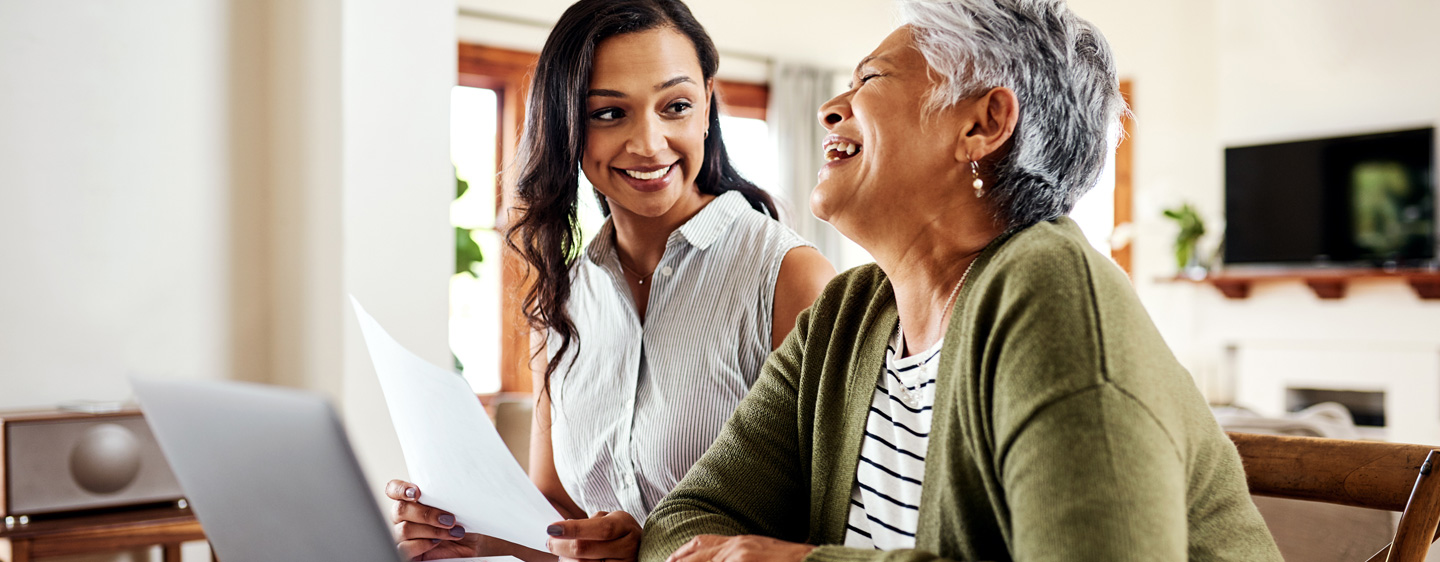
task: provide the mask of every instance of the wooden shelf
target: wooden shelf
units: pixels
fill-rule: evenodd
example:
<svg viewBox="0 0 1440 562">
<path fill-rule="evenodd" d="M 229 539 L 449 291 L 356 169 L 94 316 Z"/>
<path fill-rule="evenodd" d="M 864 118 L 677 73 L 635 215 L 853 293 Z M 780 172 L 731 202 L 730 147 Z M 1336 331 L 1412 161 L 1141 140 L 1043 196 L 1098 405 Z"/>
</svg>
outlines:
<svg viewBox="0 0 1440 562">
<path fill-rule="evenodd" d="M 1428 269 L 1364 269 L 1360 268 L 1338 269 L 1305 269 L 1289 268 L 1257 269 L 1246 268 L 1214 272 L 1199 280 L 1179 275 L 1165 280 L 1211 284 L 1229 299 L 1247 299 L 1252 286 L 1257 283 L 1284 281 L 1302 281 L 1321 299 L 1330 300 L 1343 298 L 1351 281 L 1383 279 L 1404 281 L 1409 284 L 1419 297 L 1426 300 L 1440 300 L 1440 270 Z"/>
</svg>

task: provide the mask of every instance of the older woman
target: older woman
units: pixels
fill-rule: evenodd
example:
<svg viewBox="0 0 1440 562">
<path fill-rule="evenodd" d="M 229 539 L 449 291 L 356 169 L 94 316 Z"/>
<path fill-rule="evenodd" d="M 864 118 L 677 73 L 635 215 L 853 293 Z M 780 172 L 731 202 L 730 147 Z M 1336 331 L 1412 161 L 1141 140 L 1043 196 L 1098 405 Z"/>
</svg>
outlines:
<svg viewBox="0 0 1440 562">
<path fill-rule="evenodd" d="M 1279 554 L 1248 494 L 1239 458 L 1187 374 L 1171 355 L 1121 271 L 1091 247 L 1066 213 L 1097 179 L 1109 148 L 1106 135 L 1123 109 L 1111 52 L 1100 33 L 1057 0 L 903 1 L 903 25 L 858 65 L 851 88 L 821 107 L 827 159 L 811 201 L 812 211 L 871 252 L 877 265 L 852 270 L 833 281 L 776 352 L 720 437 L 673 492 L 650 514 L 640 552 L 641 561 L 956 560 L 1279 560 Z"/>
</svg>

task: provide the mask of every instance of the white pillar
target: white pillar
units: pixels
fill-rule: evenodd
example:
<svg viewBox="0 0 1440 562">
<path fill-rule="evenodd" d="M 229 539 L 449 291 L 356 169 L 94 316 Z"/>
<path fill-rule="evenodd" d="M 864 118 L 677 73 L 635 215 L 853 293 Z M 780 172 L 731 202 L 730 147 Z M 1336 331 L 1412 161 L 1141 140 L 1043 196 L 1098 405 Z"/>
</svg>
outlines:
<svg viewBox="0 0 1440 562">
<path fill-rule="evenodd" d="M 342 283 L 400 342 L 425 359 L 440 366 L 452 365 L 448 342 L 448 280 L 453 268 L 453 229 L 449 224 L 448 203 L 455 198 L 455 181 L 449 158 L 449 99 L 456 77 L 455 0 L 345 0 L 342 11 L 341 119 L 342 123 Z M 343 417 L 360 461 L 372 483 L 405 476 L 404 465 L 372 366 L 352 313 L 343 313 Z"/>
</svg>

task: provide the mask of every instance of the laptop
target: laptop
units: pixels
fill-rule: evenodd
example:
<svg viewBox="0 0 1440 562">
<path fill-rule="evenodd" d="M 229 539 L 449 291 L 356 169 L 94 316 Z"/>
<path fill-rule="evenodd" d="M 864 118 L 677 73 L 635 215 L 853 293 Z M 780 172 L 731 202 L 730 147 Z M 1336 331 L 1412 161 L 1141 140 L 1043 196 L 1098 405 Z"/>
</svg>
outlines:
<svg viewBox="0 0 1440 562">
<path fill-rule="evenodd" d="M 226 562 L 318 561 L 395 562 L 399 560 L 390 532 L 335 413 L 324 397 L 302 391 L 254 384 L 215 381 L 132 379 L 133 388 L 148 422 L 219 560 Z"/>
</svg>

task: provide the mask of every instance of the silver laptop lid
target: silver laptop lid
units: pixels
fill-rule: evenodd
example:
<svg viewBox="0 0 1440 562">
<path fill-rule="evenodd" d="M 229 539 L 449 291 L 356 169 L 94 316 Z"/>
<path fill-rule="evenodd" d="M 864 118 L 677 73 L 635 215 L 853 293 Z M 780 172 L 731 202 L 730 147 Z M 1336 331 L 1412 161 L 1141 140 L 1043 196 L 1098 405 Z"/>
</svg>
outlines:
<svg viewBox="0 0 1440 562">
<path fill-rule="evenodd" d="M 399 559 L 386 524 L 333 410 L 324 398 L 307 392 L 253 384 L 212 381 L 131 379 L 137 399 L 163 451 L 219 559 L 225 562 L 322 561 L 395 562 Z"/>
</svg>

